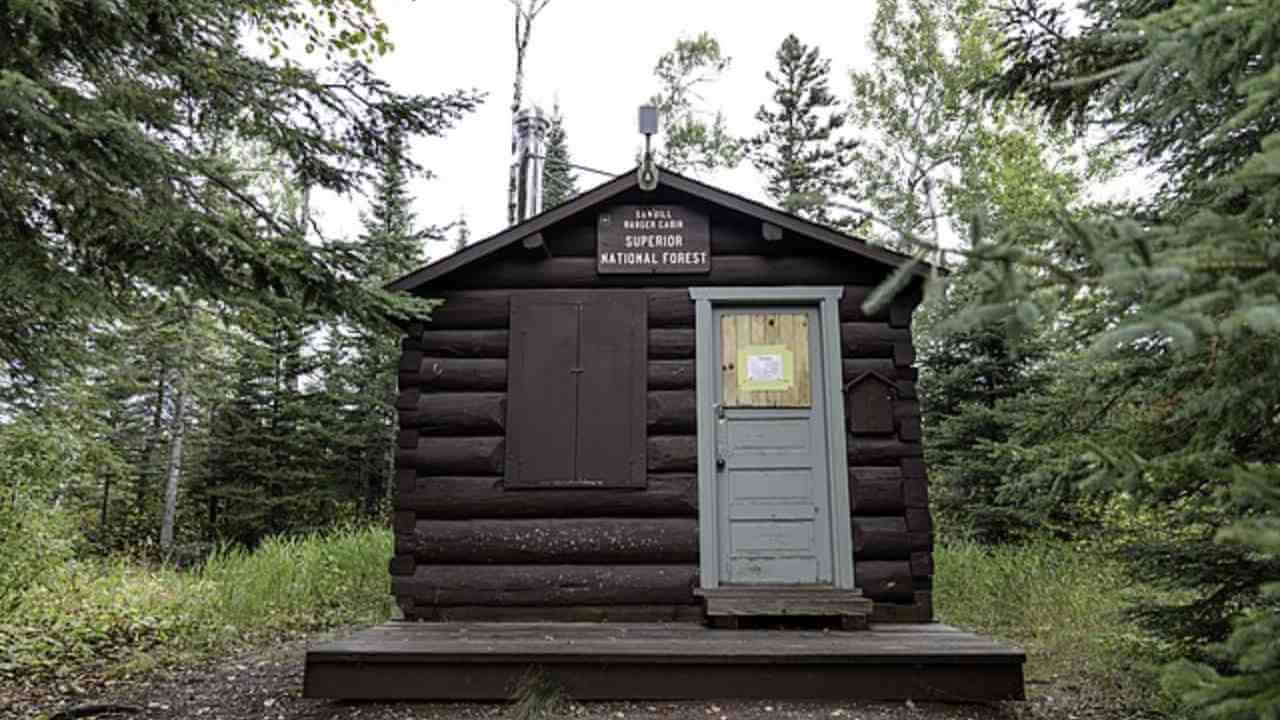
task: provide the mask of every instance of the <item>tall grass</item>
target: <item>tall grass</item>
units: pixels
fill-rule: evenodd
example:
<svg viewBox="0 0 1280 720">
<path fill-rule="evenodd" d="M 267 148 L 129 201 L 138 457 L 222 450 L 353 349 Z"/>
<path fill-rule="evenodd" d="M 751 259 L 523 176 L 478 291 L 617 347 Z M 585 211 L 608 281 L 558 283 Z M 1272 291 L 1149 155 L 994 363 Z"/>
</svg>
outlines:
<svg viewBox="0 0 1280 720">
<path fill-rule="evenodd" d="M 1166 700 L 1160 696 L 1155 669 L 1167 656 L 1167 651 L 1125 614 L 1132 594 L 1142 592 L 1115 561 L 1076 546 L 1046 542 L 1012 546 L 987 546 L 963 540 L 948 542 L 936 548 L 935 611 L 940 621 L 1002 637 L 1023 647 L 1028 654 L 1026 672 L 1029 684 L 1062 684 L 1085 685 L 1112 701 L 1152 709 L 1165 708 Z"/>
<path fill-rule="evenodd" d="M 313 631 L 345 624 L 384 621 L 391 613 L 387 565 L 392 552 L 391 532 L 380 528 L 344 528 L 304 538 L 271 538 L 252 551 L 235 548 L 216 549 L 204 563 L 189 571 L 143 566 L 127 559 L 65 563 L 23 594 L 15 608 L 0 620 L 0 674 L 71 671 L 87 662 L 122 662 L 221 650 L 291 632 Z"/>
</svg>

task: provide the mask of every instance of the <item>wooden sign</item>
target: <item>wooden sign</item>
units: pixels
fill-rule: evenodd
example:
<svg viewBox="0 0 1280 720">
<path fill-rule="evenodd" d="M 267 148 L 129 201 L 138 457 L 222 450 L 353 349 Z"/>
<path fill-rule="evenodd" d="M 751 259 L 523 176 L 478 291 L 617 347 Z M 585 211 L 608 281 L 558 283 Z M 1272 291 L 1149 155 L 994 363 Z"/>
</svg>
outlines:
<svg viewBox="0 0 1280 720">
<path fill-rule="evenodd" d="M 710 241 L 709 222 L 706 215 L 679 205 L 622 205 L 601 213 L 598 218 L 597 233 L 597 267 L 600 274 L 706 273 L 710 271 Z"/>
</svg>

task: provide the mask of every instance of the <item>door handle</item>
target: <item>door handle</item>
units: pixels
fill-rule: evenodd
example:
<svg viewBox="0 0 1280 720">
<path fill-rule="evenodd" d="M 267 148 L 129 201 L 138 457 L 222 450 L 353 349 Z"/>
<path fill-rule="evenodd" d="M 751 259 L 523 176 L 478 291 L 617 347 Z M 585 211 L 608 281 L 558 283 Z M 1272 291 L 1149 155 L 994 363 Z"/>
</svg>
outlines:
<svg viewBox="0 0 1280 720">
<path fill-rule="evenodd" d="M 723 470 L 726 466 L 726 459 L 722 456 L 717 456 L 715 462 L 717 470 Z"/>
</svg>

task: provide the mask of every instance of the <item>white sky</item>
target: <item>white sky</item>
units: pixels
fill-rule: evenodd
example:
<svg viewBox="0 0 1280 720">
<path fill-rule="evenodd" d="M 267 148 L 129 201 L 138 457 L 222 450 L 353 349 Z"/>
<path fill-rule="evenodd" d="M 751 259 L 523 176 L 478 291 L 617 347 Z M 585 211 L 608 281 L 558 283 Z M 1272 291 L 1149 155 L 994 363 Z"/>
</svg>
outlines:
<svg viewBox="0 0 1280 720">
<path fill-rule="evenodd" d="M 782 3 L 720 0 L 553 0 L 535 21 L 526 62 L 525 104 L 537 103 L 549 111 L 558 97 L 574 163 L 613 172 L 629 170 L 642 139 L 636 128 L 636 108 L 656 91 L 653 64 L 681 36 L 710 31 L 733 61 L 720 82 L 706 90 L 707 101 L 724 110 L 732 132 L 742 135 L 756 131 L 755 110 L 769 99 L 771 88 L 763 73 L 774 66 L 774 52 L 789 31 L 832 60 L 831 88 L 838 98 L 849 96 L 848 69 L 870 64 L 865 40 L 874 12 L 874 3 L 791 0 Z M 444 225 L 465 213 L 475 241 L 502 229 L 506 222 L 506 195 L 510 134 L 510 107 L 514 69 L 513 8 L 506 0 L 470 0 L 450 2 L 383 0 L 376 5 L 389 26 L 395 50 L 374 63 L 375 71 L 401 93 L 439 94 L 458 88 L 473 88 L 490 93 L 485 103 L 442 139 L 419 140 L 412 145 L 413 157 L 435 173 L 435 179 L 413 183 L 419 221 Z M 354 234 L 360 231 L 356 213 L 366 204 L 363 198 L 319 197 L 317 204 L 329 234 Z M 761 180 L 746 163 L 736 171 L 703 178 L 732 191 L 761 199 Z M 579 189 L 587 189 L 607 178 L 579 171 Z M 437 259 L 448 251 L 442 247 L 428 250 Z"/>
</svg>

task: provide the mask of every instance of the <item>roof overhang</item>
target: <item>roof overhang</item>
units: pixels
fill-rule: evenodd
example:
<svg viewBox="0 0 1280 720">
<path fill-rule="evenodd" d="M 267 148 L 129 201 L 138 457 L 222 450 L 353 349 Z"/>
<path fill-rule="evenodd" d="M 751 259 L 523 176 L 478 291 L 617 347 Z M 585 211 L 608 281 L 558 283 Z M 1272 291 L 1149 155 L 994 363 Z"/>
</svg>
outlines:
<svg viewBox="0 0 1280 720">
<path fill-rule="evenodd" d="M 491 255 L 523 239 L 625 192 L 639 187 L 638 173 L 632 169 L 562 204 L 405 275 L 387 284 L 386 289 L 412 292 L 446 274 Z M 667 169 L 659 169 L 659 184 L 688 194 L 712 204 L 721 206 L 884 265 L 892 270 L 915 260 L 910 256 L 871 245 L 864 240 L 770 207 L 761 203 L 677 174 Z M 934 271 L 928 263 L 918 262 L 912 269 L 912 275 L 927 277 Z"/>
</svg>

